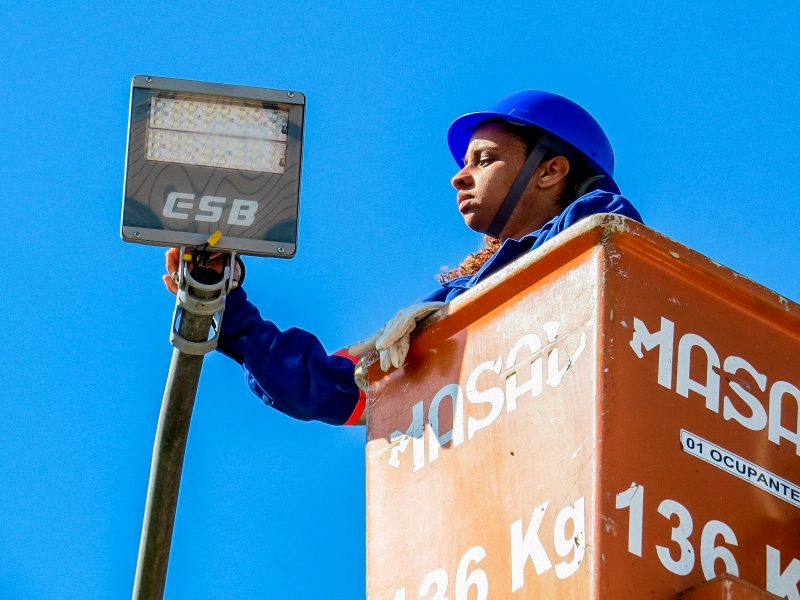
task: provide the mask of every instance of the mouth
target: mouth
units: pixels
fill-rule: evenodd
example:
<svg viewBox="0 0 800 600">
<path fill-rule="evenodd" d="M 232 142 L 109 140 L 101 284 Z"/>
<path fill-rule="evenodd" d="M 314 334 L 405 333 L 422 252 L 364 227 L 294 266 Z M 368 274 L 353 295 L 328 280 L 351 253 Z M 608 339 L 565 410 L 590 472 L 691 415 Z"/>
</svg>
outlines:
<svg viewBox="0 0 800 600">
<path fill-rule="evenodd" d="M 469 194 L 465 194 L 459 193 L 457 196 L 457 201 L 460 212 L 464 210 L 468 204 L 469 200 L 473 199 L 473 196 Z"/>
</svg>

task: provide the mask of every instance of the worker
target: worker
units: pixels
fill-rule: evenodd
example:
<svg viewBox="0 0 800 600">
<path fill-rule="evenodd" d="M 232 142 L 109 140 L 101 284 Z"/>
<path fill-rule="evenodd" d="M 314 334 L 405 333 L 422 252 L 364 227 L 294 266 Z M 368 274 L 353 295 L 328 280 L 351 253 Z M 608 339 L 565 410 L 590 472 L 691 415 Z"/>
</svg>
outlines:
<svg viewBox="0 0 800 600">
<path fill-rule="evenodd" d="M 441 286 L 429 295 L 401 311 L 374 335 L 346 350 L 329 355 L 314 334 L 295 328 L 281 331 L 271 322 L 263 319 L 240 286 L 228 295 L 217 349 L 243 366 L 249 388 L 266 403 L 289 416 L 303 420 L 317 420 L 336 425 L 363 423 L 366 396 L 354 379 L 359 355 L 378 351 L 382 370 L 401 367 L 410 346 L 410 336 L 417 323 L 504 266 L 541 245 L 585 217 L 601 213 L 614 213 L 642 221 L 637 209 L 623 196 L 614 180 L 614 158 L 611 144 L 601 127 L 589 113 L 567 98 L 548 92 L 529 90 L 507 96 L 486 111 L 464 114 L 451 125 L 448 134 L 449 149 L 459 168 L 452 180 L 460 212 L 467 227 L 484 234 L 484 248 L 466 258 L 458 267 L 440 277 Z M 178 250 L 167 251 L 167 274 L 163 278 L 169 291 L 176 292 L 175 273 L 178 268 Z"/>
</svg>

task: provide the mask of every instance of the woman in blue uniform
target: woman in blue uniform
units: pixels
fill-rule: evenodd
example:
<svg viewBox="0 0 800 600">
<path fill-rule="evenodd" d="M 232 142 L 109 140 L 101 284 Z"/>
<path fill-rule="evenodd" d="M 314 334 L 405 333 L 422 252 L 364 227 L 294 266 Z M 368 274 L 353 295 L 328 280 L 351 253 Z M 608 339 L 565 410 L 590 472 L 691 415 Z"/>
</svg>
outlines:
<svg viewBox="0 0 800 600">
<path fill-rule="evenodd" d="M 417 322 L 520 256 L 536 248 L 584 217 L 601 213 L 616 213 L 641 221 L 640 213 L 621 194 L 614 180 L 614 158 L 610 142 L 598 123 L 581 107 L 560 95 L 530 89 L 507 96 L 485 111 L 467 114 L 455 120 L 448 132 L 449 148 L 460 169 L 451 180 L 457 195 L 458 209 L 468 227 L 484 234 L 484 248 L 469 256 L 455 269 L 440 278 L 441 286 L 417 303 L 402 310 L 373 336 L 345 350 L 329 355 L 314 334 L 294 328 L 283 331 L 262 318 L 241 287 L 229 293 L 217 349 L 243 365 L 248 385 L 265 403 L 294 418 L 338 424 L 358 424 L 362 419 L 365 403 L 364 392 L 355 384 L 354 371 L 359 355 L 377 350 L 383 370 L 402 365 L 410 344 L 410 336 Z M 167 252 L 167 273 L 174 273 L 178 267 L 178 250 Z M 174 293 L 177 288 L 170 275 L 163 276 L 166 286 Z"/>
</svg>

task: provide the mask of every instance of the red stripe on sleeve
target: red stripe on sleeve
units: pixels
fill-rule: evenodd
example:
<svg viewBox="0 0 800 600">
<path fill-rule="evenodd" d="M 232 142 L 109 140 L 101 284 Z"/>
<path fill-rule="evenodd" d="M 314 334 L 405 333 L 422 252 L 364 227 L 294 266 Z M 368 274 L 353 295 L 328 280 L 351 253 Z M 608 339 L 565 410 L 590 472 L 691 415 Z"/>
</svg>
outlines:
<svg viewBox="0 0 800 600">
<path fill-rule="evenodd" d="M 357 425 L 364 412 L 366 404 L 366 396 L 365 391 L 359 388 L 359 396 L 353 411 L 348 419 L 344 423 L 344 425 Z M 351 360 L 354 364 L 358 364 L 359 358 L 350 355 L 346 348 L 333 353 L 333 356 L 340 356 Z"/>
</svg>

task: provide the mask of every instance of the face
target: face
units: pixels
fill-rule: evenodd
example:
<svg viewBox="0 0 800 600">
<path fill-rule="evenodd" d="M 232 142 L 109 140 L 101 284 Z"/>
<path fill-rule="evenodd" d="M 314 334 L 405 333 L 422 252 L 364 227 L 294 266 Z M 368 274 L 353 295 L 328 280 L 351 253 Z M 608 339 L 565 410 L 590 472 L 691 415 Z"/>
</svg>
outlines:
<svg viewBox="0 0 800 600">
<path fill-rule="evenodd" d="M 453 186 L 458 190 L 457 197 L 458 207 L 467 226 L 478 232 L 486 232 L 526 159 L 527 151 L 525 143 L 498 123 L 488 123 L 478 127 L 472 137 L 467 149 L 463 167 L 452 179 Z M 522 236 L 536 229 L 558 212 L 556 203 L 549 200 L 543 205 L 538 193 L 534 175 L 503 230 L 501 238 Z M 543 213 L 548 217 L 543 219 Z"/>
</svg>

